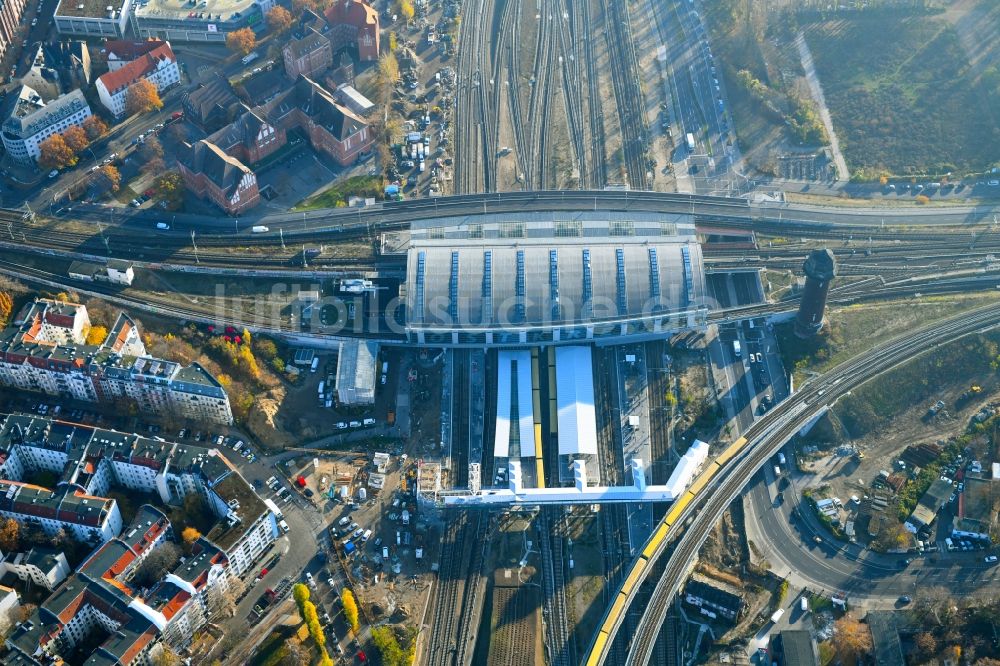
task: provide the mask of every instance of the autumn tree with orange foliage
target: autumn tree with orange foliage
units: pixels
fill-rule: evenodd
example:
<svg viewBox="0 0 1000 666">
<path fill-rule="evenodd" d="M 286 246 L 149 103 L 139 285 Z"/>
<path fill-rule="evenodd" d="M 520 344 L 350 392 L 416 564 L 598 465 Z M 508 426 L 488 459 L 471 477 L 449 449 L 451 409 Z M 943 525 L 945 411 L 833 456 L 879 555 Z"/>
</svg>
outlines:
<svg viewBox="0 0 1000 666">
<path fill-rule="evenodd" d="M 226 37 L 226 46 L 232 51 L 244 55 L 249 54 L 256 46 L 256 36 L 254 32 L 251 28 L 247 27 L 229 33 Z"/>
<path fill-rule="evenodd" d="M 74 152 L 62 136 L 57 134 L 49 137 L 39 144 L 40 155 L 38 161 L 39 165 L 47 169 L 60 169 L 77 164 L 77 158 Z"/>
<path fill-rule="evenodd" d="M 116 192 L 120 189 L 121 175 L 118 169 L 111 165 L 105 165 L 100 168 L 100 173 L 110 182 L 112 190 Z"/>
<path fill-rule="evenodd" d="M 79 153 L 88 147 L 89 143 L 85 130 L 79 126 L 72 126 L 62 133 L 63 138 L 67 144 L 75 153 Z"/>
<path fill-rule="evenodd" d="M 107 124 L 97 116 L 90 116 L 83 121 L 82 126 L 83 129 L 90 141 L 94 141 L 104 135 L 109 129 Z"/>
<path fill-rule="evenodd" d="M 17 552 L 19 546 L 20 534 L 20 526 L 18 522 L 11 518 L 7 518 L 0 521 L 0 551 L 6 553 Z"/>
<path fill-rule="evenodd" d="M 833 642 L 839 654 L 843 657 L 854 659 L 871 651 L 873 647 L 871 632 L 866 624 L 862 623 L 849 613 L 836 621 L 833 630 L 834 638 Z"/>
<path fill-rule="evenodd" d="M 126 96 L 126 114 L 131 115 L 150 112 L 163 108 L 163 103 L 159 95 L 156 85 L 145 79 L 141 79 L 127 88 Z"/>
<path fill-rule="evenodd" d="M 5 291 L 0 291 L 0 325 L 6 325 L 10 317 L 13 307 L 13 302 L 11 294 Z"/>
<path fill-rule="evenodd" d="M 285 32 L 292 26 L 293 20 L 292 14 L 288 10 L 281 6 L 276 6 L 268 12 L 266 17 L 268 26 L 272 33 L 281 34 Z"/>
</svg>

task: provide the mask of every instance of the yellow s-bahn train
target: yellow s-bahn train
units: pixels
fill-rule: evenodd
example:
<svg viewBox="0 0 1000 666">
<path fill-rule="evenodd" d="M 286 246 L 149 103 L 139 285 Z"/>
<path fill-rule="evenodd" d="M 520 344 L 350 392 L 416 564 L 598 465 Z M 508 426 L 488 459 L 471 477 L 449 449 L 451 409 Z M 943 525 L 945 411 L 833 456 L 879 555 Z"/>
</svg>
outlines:
<svg viewBox="0 0 1000 666">
<path fill-rule="evenodd" d="M 608 611 L 595 639 L 586 661 L 587 666 L 597 666 L 616 625 L 620 620 L 631 594 L 640 581 L 644 571 L 665 542 L 673 526 L 693 500 L 705 489 L 722 467 L 740 453 L 747 443 L 746 438 L 741 437 L 707 465 L 682 496 L 676 499 L 647 542 L 641 553 L 632 565 L 624 581 Z"/>
</svg>

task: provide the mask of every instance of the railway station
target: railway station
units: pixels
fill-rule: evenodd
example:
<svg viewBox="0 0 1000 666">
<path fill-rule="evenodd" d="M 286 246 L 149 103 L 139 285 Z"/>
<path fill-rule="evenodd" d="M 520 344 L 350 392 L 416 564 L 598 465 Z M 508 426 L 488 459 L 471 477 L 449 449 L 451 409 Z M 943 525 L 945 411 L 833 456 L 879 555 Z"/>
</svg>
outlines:
<svg viewBox="0 0 1000 666">
<path fill-rule="evenodd" d="M 693 222 L 687 215 L 611 214 L 600 212 L 551 213 L 440 218 L 428 223 L 413 225 L 407 251 L 405 292 L 406 338 L 414 344 L 477 347 L 542 345 L 595 340 L 603 344 L 661 336 L 670 332 L 703 326 L 707 317 L 704 270 L 701 251 Z"/>
<path fill-rule="evenodd" d="M 405 336 L 410 344 L 443 347 L 454 383 L 443 409 L 442 447 L 454 461 L 445 490 L 436 489 L 427 499 L 439 504 L 538 504 L 669 501 L 681 493 L 707 458 L 707 445 L 692 445 L 677 452 L 680 462 L 669 463 L 649 406 L 641 396 L 651 389 L 645 345 L 686 331 L 705 331 L 709 312 L 721 303 L 751 303 L 760 279 L 727 276 L 726 271 L 705 267 L 701 242 L 752 243 L 752 233 L 737 236 L 695 226 L 693 217 L 683 213 L 618 212 L 577 210 L 453 216 L 413 223 L 405 239 L 393 241 L 397 256 L 405 251 L 406 269 L 399 295 L 405 309 Z M 468 375 L 460 367 L 483 368 L 486 409 L 473 414 L 476 390 L 463 384 Z M 485 420 L 483 448 L 467 446 L 462 437 L 472 422 Z M 652 517 L 634 511 L 638 540 L 649 529 Z M 661 362 L 649 359 L 654 371 Z"/>
</svg>

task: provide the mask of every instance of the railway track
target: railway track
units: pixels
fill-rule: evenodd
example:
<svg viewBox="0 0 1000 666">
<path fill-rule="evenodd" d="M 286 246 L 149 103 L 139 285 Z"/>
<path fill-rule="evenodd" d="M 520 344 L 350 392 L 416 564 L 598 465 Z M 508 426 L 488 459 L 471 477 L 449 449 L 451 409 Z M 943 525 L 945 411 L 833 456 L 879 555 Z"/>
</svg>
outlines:
<svg viewBox="0 0 1000 666">
<path fill-rule="evenodd" d="M 426 655 L 426 665 L 431 666 L 455 666 L 456 639 L 463 591 L 464 564 L 469 546 L 469 539 L 465 538 L 468 530 L 468 520 L 475 517 L 465 513 L 458 513 L 448 520 L 441 551 L 441 564 L 438 572 L 433 615 L 433 623 L 430 627 L 430 637 Z"/>
<path fill-rule="evenodd" d="M 525 174 L 529 189 L 546 189 L 547 155 L 546 143 L 550 133 L 549 122 L 549 113 L 551 105 L 551 91 L 550 81 L 553 69 L 552 35 L 553 5 L 554 0 L 541 0 L 539 4 L 535 47 L 534 52 L 529 101 L 529 113 L 530 123 L 528 135 L 530 148 L 529 171 Z"/>
<path fill-rule="evenodd" d="M 491 642 L 491 646 L 495 644 L 496 648 L 490 650 L 488 666 L 535 666 L 535 632 L 533 624 L 529 621 L 533 618 L 534 607 L 526 593 L 527 588 L 523 587 L 497 587 L 494 591 L 494 609 L 502 609 L 499 622 Z"/>
<path fill-rule="evenodd" d="M 578 29 L 575 34 L 577 41 L 582 41 L 584 45 L 584 59 L 586 63 L 588 91 L 587 102 L 590 136 L 590 161 L 589 178 L 586 182 L 592 188 L 603 189 L 607 183 L 606 160 L 605 153 L 606 149 L 603 110 L 600 100 L 599 84 L 593 40 L 594 26 L 591 16 L 591 8 L 593 0 L 584 0 L 572 9 L 574 17 L 579 17 Z"/>
<path fill-rule="evenodd" d="M 573 154 L 574 165 L 578 174 L 577 187 L 582 189 L 588 181 L 588 155 L 585 144 L 586 130 L 584 124 L 583 104 L 581 86 L 581 73 L 579 64 L 578 43 L 574 38 L 575 23 L 571 23 L 571 8 L 564 4 L 564 0 L 551 0 L 554 11 L 554 20 L 558 26 L 558 58 L 560 66 L 557 71 L 563 94 L 563 107 L 566 117 L 570 144 Z"/>
<path fill-rule="evenodd" d="M 832 404 L 841 396 L 877 376 L 942 344 L 1000 325 L 1000 306 L 992 304 L 916 330 L 882 344 L 838 366 L 817 380 L 809 381 L 796 393 L 752 425 L 746 434 L 710 463 L 690 487 L 687 494 L 673 505 L 635 561 L 613 605 L 606 614 L 586 660 L 587 665 L 608 663 L 612 646 L 616 641 L 633 599 L 659 558 L 670 552 L 664 573 L 658 580 L 637 626 L 627 632 L 633 638 L 626 660 L 610 663 L 647 664 L 669 606 L 683 581 L 691 563 L 715 523 L 732 500 L 737 497 L 751 475 L 773 455 L 777 449 L 820 409 Z"/>
<path fill-rule="evenodd" d="M 645 138 L 648 134 L 645 116 L 643 112 L 644 100 L 638 81 L 638 69 L 631 32 L 628 10 L 625 0 L 602 0 L 603 11 L 612 29 L 605 33 L 608 44 L 613 85 L 617 102 L 625 175 L 630 189 L 645 190 L 649 187 L 646 177 L 646 159 Z"/>
<path fill-rule="evenodd" d="M 483 86 L 487 85 L 485 73 L 493 70 L 487 64 L 489 53 L 487 36 L 491 34 L 492 4 L 489 0 L 469 0 L 463 10 L 459 45 L 458 66 L 459 85 L 456 96 L 455 143 L 455 161 L 454 187 L 456 194 L 462 194 L 491 191 L 491 169 L 486 152 L 489 139 L 489 130 L 487 123 L 489 111 Z"/>
<path fill-rule="evenodd" d="M 559 509 L 554 507 L 543 507 L 536 518 L 536 526 L 541 537 L 540 544 L 542 571 L 543 605 L 543 616 L 545 620 L 546 647 L 549 652 L 548 663 L 552 666 L 574 666 L 578 663 L 575 656 L 575 647 L 571 639 L 566 596 L 566 582 L 563 567 L 563 540 L 554 527 L 559 518 Z"/>
<path fill-rule="evenodd" d="M 511 33 L 510 39 L 508 43 L 507 66 L 507 97 L 518 168 L 517 180 L 521 182 L 523 188 L 528 189 L 527 176 L 530 170 L 530 151 L 524 128 L 525 123 L 521 108 L 522 95 L 521 90 L 520 50 L 523 15 L 523 3 L 512 0 L 507 0 L 507 8 L 510 14 L 508 23 Z"/>
</svg>

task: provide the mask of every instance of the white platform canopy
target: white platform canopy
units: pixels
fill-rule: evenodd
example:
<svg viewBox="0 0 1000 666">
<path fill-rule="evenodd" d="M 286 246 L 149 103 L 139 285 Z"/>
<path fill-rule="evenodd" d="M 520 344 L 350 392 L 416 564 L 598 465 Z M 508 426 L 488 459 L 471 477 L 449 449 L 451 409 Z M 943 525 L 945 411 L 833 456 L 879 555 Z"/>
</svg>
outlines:
<svg viewBox="0 0 1000 666">
<path fill-rule="evenodd" d="M 566 346 L 555 348 L 556 374 L 558 445 L 559 455 L 597 455 L 596 423 L 594 401 L 592 354 L 590 346 Z"/>
<path fill-rule="evenodd" d="M 531 356 L 528 350 L 501 350 L 498 354 L 498 376 L 496 425 L 494 447 L 494 456 L 500 458 L 510 457 L 511 428 L 515 428 L 520 444 L 520 457 L 535 457 L 534 440 L 531 365 Z"/>
</svg>

